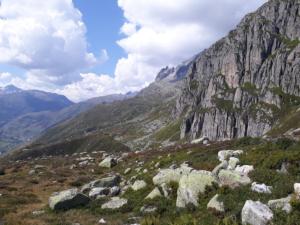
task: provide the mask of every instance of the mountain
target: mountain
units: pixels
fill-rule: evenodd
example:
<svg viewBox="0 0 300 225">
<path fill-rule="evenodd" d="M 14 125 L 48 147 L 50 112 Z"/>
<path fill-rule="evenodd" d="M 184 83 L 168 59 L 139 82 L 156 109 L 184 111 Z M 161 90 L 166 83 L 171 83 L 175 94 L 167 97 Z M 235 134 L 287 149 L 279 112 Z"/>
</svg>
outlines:
<svg viewBox="0 0 300 225">
<path fill-rule="evenodd" d="M 300 102 L 300 32 L 299 1 L 287 1 L 271 0 L 260 8 L 254 13 L 247 15 L 236 28 L 230 32 L 228 36 L 222 39 L 196 57 L 189 69 L 183 91 L 177 103 L 175 115 L 185 117 L 181 127 L 181 138 L 193 139 L 199 137 L 206 136 L 213 140 L 229 139 L 247 136 L 257 137 L 265 135 L 285 117 L 299 106 Z"/>
<path fill-rule="evenodd" d="M 137 93 L 128 93 L 124 95 L 120 94 L 116 94 L 94 98 L 86 101 L 75 104 L 71 102 L 63 96 L 39 91 L 25 91 L 12 86 L 8 86 L 1 89 L 0 100 L 4 107 L 0 108 L 0 121 L 2 120 L 0 128 L 0 152 L 6 151 L 16 146 L 30 141 L 38 136 L 48 128 L 58 123 L 68 120 L 98 104 L 107 103 L 133 97 Z"/>
<path fill-rule="evenodd" d="M 299 1 L 287 1 L 271 0 L 256 11 L 246 16 L 237 27 L 226 36 L 210 47 L 189 60 L 175 67 L 166 67 L 160 71 L 154 83 L 144 89 L 133 98 L 109 104 L 99 105 L 75 117 L 71 120 L 58 124 L 45 132 L 34 144 L 49 146 L 54 143 L 60 143 L 67 139 L 72 139 L 99 133 L 106 133 L 135 150 L 169 145 L 181 141 L 188 141 L 205 136 L 212 140 L 223 140 L 248 136 L 256 137 L 266 135 L 282 135 L 297 128 L 299 116 L 296 112 L 300 104 L 300 81 L 299 77 L 300 69 L 300 55 L 299 5 Z M 273 131 L 283 126 L 283 121 L 288 121 L 289 126 L 279 132 Z"/>
</svg>

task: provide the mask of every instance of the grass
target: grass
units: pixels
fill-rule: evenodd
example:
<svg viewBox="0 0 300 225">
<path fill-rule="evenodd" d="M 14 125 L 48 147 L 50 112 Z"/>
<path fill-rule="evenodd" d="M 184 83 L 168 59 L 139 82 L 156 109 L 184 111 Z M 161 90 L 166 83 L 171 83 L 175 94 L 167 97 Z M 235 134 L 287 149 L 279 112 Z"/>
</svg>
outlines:
<svg viewBox="0 0 300 225">
<path fill-rule="evenodd" d="M 162 141 L 170 139 L 177 140 L 180 138 L 177 139 L 178 135 L 180 135 L 180 131 L 181 121 L 178 120 L 178 121 L 172 123 L 167 126 L 166 126 L 161 129 L 156 133 L 155 132 L 155 137 L 156 141 Z"/>
</svg>

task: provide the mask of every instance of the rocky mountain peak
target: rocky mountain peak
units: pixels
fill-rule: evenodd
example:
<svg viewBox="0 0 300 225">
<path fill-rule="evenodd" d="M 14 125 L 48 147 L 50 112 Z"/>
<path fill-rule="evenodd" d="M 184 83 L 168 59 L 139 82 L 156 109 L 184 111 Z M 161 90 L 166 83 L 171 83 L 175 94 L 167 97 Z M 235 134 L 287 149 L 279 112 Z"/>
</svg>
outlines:
<svg viewBox="0 0 300 225">
<path fill-rule="evenodd" d="M 254 13 L 247 15 L 237 27 L 229 33 L 227 37 L 222 39 L 196 57 L 190 64 L 182 94 L 177 102 L 175 116 L 184 116 L 184 121 L 181 127 L 181 137 L 195 138 L 201 136 L 206 136 L 214 140 L 227 139 L 248 136 L 261 136 L 267 133 L 280 118 L 284 111 L 300 103 L 300 81 L 299 77 L 300 69 L 300 31 L 299 27 L 300 21 L 299 11 L 300 1 L 288 0 L 283 1 L 273 0 L 265 4 Z"/>
</svg>

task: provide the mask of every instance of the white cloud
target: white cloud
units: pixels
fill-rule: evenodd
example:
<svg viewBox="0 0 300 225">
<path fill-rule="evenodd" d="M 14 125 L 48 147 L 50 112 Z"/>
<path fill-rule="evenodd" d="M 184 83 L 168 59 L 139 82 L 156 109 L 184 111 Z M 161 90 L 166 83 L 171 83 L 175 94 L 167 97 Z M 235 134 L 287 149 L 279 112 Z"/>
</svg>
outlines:
<svg viewBox="0 0 300 225">
<path fill-rule="evenodd" d="M 0 38 L 0 63 L 4 62 L 24 68 L 28 71 L 24 79 L 14 78 L 11 83 L 22 85 L 27 88 L 38 87 L 64 94 L 73 100 L 78 101 L 97 96 L 120 92 L 124 93 L 131 90 L 136 91 L 152 82 L 160 68 L 169 65 L 175 65 L 193 56 L 223 36 L 238 23 L 246 13 L 253 11 L 263 4 L 266 0 L 135 0 L 118 0 L 119 7 L 123 10 L 125 21 L 119 31 L 125 36 L 116 43 L 128 54 L 119 60 L 116 66 L 114 76 L 104 75 L 97 75 L 93 73 L 80 74 L 80 69 L 89 67 L 98 62 L 104 62 L 109 58 L 106 50 L 101 50 L 99 59 L 87 51 L 87 43 L 85 39 L 86 30 L 81 17 L 81 13 L 75 8 L 71 0 L 50 0 L 46 1 L 34 0 L 3 0 L 0 10 Z"/>
<path fill-rule="evenodd" d="M 72 0 L 50 0 L 46 1 L 34 0 L 3 0 L 1 5 L 0 12 L 0 63 L 10 64 L 27 70 L 31 77 L 35 76 L 37 80 L 48 82 L 51 80 L 54 84 L 62 85 L 70 82 L 76 80 L 77 71 L 83 68 L 87 68 L 95 64 L 98 61 L 92 53 L 87 52 L 87 43 L 85 38 L 86 28 L 82 21 L 82 15 L 74 6 Z M 80 78 L 77 74 L 77 79 Z"/>
<path fill-rule="evenodd" d="M 117 43 L 127 52 L 128 56 L 124 58 L 120 59 L 116 67 L 116 79 L 125 85 L 134 83 L 135 86 L 142 86 L 154 80 L 155 77 L 160 68 L 166 65 L 175 65 L 190 58 L 204 49 L 223 36 L 238 23 L 245 14 L 255 10 L 267 0 L 253 0 L 249 1 L 241 0 L 176 0 L 178 1 L 170 0 L 118 0 L 118 3 L 124 12 L 124 16 L 127 20 L 120 30 L 127 36 Z M 136 29 L 129 29 L 132 27 Z"/>
</svg>

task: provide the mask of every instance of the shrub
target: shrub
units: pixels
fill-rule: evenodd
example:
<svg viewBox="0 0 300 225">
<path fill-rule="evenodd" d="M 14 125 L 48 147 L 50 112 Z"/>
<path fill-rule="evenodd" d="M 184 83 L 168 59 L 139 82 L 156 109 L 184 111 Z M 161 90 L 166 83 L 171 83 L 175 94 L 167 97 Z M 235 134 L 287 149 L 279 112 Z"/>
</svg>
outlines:
<svg viewBox="0 0 300 225">
<path fill-rule="evenodd" d="M 289 148 L 290 147 L 295 144 L 295 141 L 292 140 L 287 138 L 281 138 L 276 141 L 276 146 L 280 149 L 285 150 Z"/>
<path fill-rule="evenodd" d="M 236 139 L 235 146 L 240 147 L 242 147 L 252 145 L 258 145 L 263 143 L 262 139 L 260 138 L 246 137 L 242 137 L 244 138 L 241 138 L 237 140 Z"/>
<path fill-rule="evenodd" d="M 0 168 L 0 176 L 6 175 L 5 174 L 5 168 L 1 167 Z"/>
</svg>

